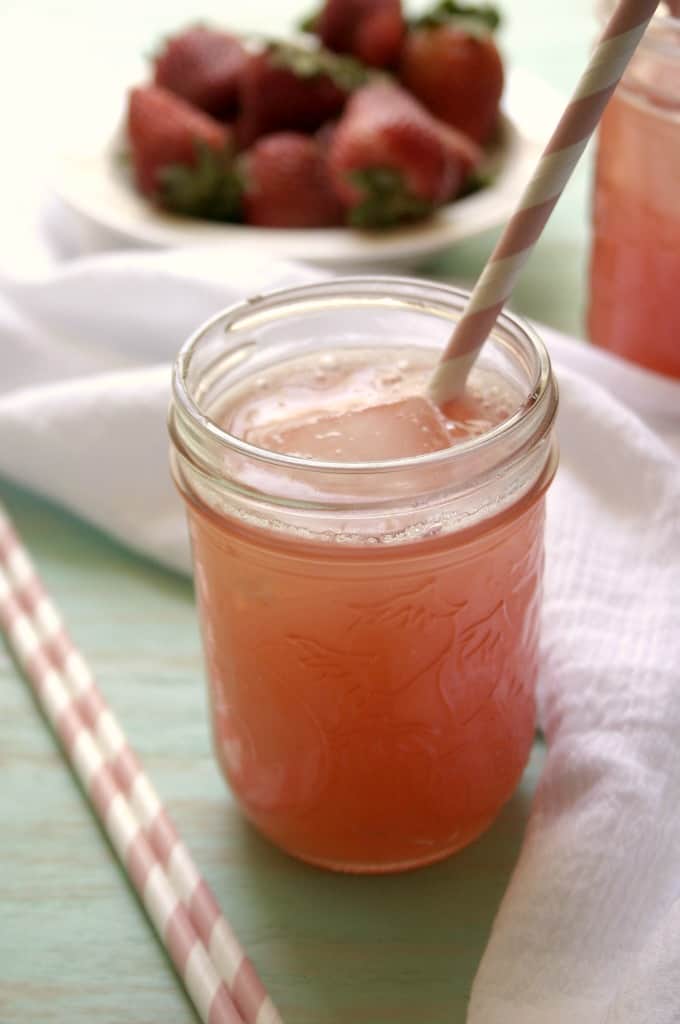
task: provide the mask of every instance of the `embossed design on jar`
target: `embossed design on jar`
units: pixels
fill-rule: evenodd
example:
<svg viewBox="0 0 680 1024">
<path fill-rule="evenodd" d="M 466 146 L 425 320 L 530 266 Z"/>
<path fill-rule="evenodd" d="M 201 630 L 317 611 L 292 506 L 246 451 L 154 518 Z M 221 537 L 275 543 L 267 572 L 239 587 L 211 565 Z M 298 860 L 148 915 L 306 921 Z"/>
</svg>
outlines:
<svg viewBox="0 0 680 1024">
<path fill-rule="evenodd" d="M 545 556 L 542 541 L 537 537 L 524 554 L 512 567 L 512 576 L 515 581 L 511 593 L 512 603 L 518 602 L 522 611 L 520 641 L 526 651 L 538 651 L 543 576 Z"/>
<path fill-rule="evenodd" d="M 441 595 L 435 578 L 429 576 L 417 586 L 396 593 L 391 592 L 389 597 L 383 600 L 373 600 L 365 602 L 352 601 L 346 606 L 351 610 L 356 610 L 360 613 L 355 620 L 349 624 L 348 630 L 352 631 L 360 625 L 384 625 L 393 628 L 417 628 L 426 631 L 429 623 L 433 623 L 440 619 L 449 619 L 465 606 L 465 601 L 450 603 Z"/>
<path fill-rule="evenodd" d="M 332 647 L 314 638 L 290 632 L 285 638 L 287 644 L 295 650 L 300 665 L 314 674 L 320 683 L 337 682 L 343 681 L 351 682 L 360 669 L 370 667 L 376 656 L 355 651 L 350 648 L 342 649 Z"/>
<path fill-rule="evenodd" d="M 223 699 L 215 700 L 213 705 L 215 742 L 218 756 L 235 791 L 253 812 L 301 811 L 314 806 L 319 800 L 327 782 L 329 765 L 328 743 L 322 728 L 307 707 L 298 701 L 290 702 L 285 728 L 281 728 L 282 715 L 286 715 L 286 702 L 275 698 L 269 703 L 264 700 L 255 713 L 239 712 L 235 704 Z M 224 693 L 218 685 L 215 691 Z"/>
<path fill-rule="evenodd" d="M 434 579 L 428 578 L 417 586 L 406 589 L 403 582 L 383 577 L 378 585 L 371 579 L 363 587 L 367 592 L 366 600 L 356 601 L 357 584 L 353 581 L 349 587 L 339 586 L 330 602 L 329 625 L 335 641 L 333 645 L 320 637 L 321 633 L 315 620 L 315 635 L 309 635 L 297 630 L 286 635 L 286 644 L 293 649 L 302 672 L 322 683 L 344 683 L 347 695 L 361 705 L 372 704 L 382 695 L 399 695 L 414 684 L 424 673 L 434 671 L 439 661 L 455 640 L 455 619 L 465 606 L 464 602 L 449 603 Z M 345 600 L 345 592 L 352 594 L 352 600 Z"/>
<path fill-rule="evenodd" d="M 504 599 L 499 599 L 487 613 L 462 627 L 458 638 L 440 668 L 439 679 L 442 696 L 455 717 L 456 725 L 466 726 L 496 698 L 496 692 L 504 686 L 508 653 L 512 644 L 510 632 L 511 625 Z"/>
</svg>

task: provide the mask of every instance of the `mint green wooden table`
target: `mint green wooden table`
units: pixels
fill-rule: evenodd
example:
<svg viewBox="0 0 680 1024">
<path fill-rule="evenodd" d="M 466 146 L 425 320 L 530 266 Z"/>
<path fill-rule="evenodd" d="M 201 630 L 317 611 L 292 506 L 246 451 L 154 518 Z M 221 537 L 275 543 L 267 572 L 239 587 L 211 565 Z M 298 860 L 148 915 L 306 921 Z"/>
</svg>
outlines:
<svg viewBox="0 0 680 1024">
<path fill-rule="evenodd" d="M 289 1024 L 462 1024 L 472 979 L 517 855 L 543 753 L 538 745 L 519 792 L 484 839 L 444 864 L 403 876 L 383 878 L 337 877 L 299 865 L 266 844 L 241 820 L 217 772 L 209 746 L 200 649 L 190 583 L 134 557 L 65 513 L 0 482 L 0 500 L 6 502 L 80 645 L 188 843 Z M 196 1021 L 195 1015 L 26 687 L 0 644 L 0 1024 L 83 1024 L 90 1021 L 159 1024 Z M 572 182 L 517 290 L 514 308 L 565 330 L 580 332 L 586 262 L 586 199 L 588 170 L 585 165 Z M 509 58 L 566 92 L 584 58 L 595 28 L 588 0 L 555 7 L 533 0 L 511 0 L 504 44 Z M 114 25 L 95 20 L 102 14 L 80 0 L 40 13 L 40 38 L 58 41 L 79 33 L 87 47 L 117 48 L 125 59 L 148 47 L 165 29 L 199 14 L 220 15 L 217 2 L 193 8 L 186 1 L 154 5 L 117 4 Z M 427 268 L 443 276 L 475 275 L 494 238 L 488 235 Z M 294 3 L 252 0 L 240 23 L 276 27 L 297 9 Z M 12 4 L 0 17 L 0 29 L 18 40 L 37 29 L 36 12 Z"/>
</svg>

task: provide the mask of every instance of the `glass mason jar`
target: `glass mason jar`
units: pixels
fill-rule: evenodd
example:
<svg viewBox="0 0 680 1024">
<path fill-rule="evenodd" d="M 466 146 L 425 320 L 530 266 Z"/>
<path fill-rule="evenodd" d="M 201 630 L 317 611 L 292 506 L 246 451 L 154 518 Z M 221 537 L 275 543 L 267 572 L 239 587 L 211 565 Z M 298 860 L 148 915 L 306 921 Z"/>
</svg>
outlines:
<svg viewBox="0 0 680 1024">
<path fill-rule="evenodd" d="M 335 353 L 357 346 L 393 350 L 399 339 L 429 351 L 442 348 L 468 297 L 459 291 L 424 281 L 379 277 L 336 280 L 255 297 L 213 318 L 186 343 L 176 361 L 170 423 L 173 474 L 188 511 L 217 759 L 242 810 L 262 833 L 291 854 L 338 871 L 387 872 L 434 862 L 468 843 L 488 826 L 519 783 L 534 735 L 545 494 L 557 464 L 552 427 L 558 398 L 546 349 L 531 329 L 509 314 L 502 314 L 480 360 L 510 383 L 520 397 L 515 413 L 488 432 L 452 447 L 409 458 L 353 463 L 315 461 L 254 447 L 220 427 L 220 411 L 234 390 L 256 388 L 268 370 L 304 353 Z"/>
<path fill-rule="evenodd" d="M 680 18 L 655 15 L 604 115 L 599 130 L 595 173 L 588 329 L 592 342 L 659 373 L 680 378 Z M 604 18 L 614 6 L 614 0 L 600 0 L 600 12 Z"/>
</svg>

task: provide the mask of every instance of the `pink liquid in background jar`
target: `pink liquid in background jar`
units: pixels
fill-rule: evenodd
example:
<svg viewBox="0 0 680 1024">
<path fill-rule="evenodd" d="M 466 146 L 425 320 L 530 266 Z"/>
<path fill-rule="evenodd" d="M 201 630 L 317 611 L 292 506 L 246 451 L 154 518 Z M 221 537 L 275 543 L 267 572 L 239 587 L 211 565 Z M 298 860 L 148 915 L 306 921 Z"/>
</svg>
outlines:
<svg viewBox="0 0 680 1024">
<path fill-rule="evenodd" d="M 467 393 L 441 413 L 422 396 L 438 350 L 399 345 L 367 348 L 356 344 L 349 348 L 319 349 L 245 374 L 216 397 L 211 414 L 224 433 L 275 455 L 272 463 L 239 455 L 226 471 L 253 494 L 277 495 L 264 516 L 246 502 L 225 503 L 196 479 L 180 442 L 174 471 L 187 500 L 217 756 L 233 792 L 250 820 L 281 848 L 315 864 L 349 871 L 388 871 L 423 865 L 459 849 L 485 830 L 517 786 L 531 747 L 534 729 L 545 490 L 554 472 L 554 451 L 545 432 L 529 477 L 515 476 L 516 495 L 491 487 L 488 508 L 466 515 L 450 530 L 450 486 L 463 492 L 495 474 L 488 444 L 474 447 L 521 413 L 527 398 L 519 381 L 490 366 L 474 371 Z M 391 479 L 378 467 L 399 458 L 409 460 Z M 328 467 L 307 476 L 297 462 Z M 457 449 L 467 456 L 459 466 L 447 460 Z M 296 465 L 276 462 L 279 455 L 295 456 Z"/>
<path fill-rule="evenodd" d="M 593 231 L 588 328 L 591 339 L 600 346 L 659 373 L 680 378 L 680 20 L 668 18 L 654 20 L 622 82 L 606 109 L 599 131 L 594 190 Z"/>
</svg>

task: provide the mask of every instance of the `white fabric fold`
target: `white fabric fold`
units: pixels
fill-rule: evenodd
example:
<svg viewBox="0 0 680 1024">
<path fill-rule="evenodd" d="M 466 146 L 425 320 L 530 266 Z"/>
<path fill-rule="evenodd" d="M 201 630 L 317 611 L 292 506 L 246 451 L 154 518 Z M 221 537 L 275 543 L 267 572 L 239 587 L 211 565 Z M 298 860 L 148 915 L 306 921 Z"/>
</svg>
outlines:
<svg viewBox="0 0 680 1024">
<path fill-rule="evenodd" d="M 549 502 L 539 713 L 548 748 L 522 851 L 473 988 L 469 1024 L 634 1024 L 680 1021 L 680 756 L 680 463 L 669 447 L 606 392 L 571 371 L 561 371 L 561 464 Z"/>
<path fill-rule="evenodd" d="M 0 474 L 59 502 L 138 551 L 184 572 L 190 569 L 183 510 L 169 477 L 166 420 L 170 389 L 172 359 L 187 336 L 213 313 L 245 296 L 321 277 L 317 270 L 284 264 L 274 266 L 213 249 L 154 253 L 94 255 L 61 265 L 34 279 L 0 279 Z"/>
<path fill-rule="evenodd" d="M 548 751 L 519 862 L 504 898 L 472 992 L 468 1024 L 669 1024 L 680 1020 L 680 763 L 677 748 L 680 731 L 680 382 L 667 381 L 540 327 L 550 349 L 562 391 L 559 424 L 562 463 L 549 497 L 540 710 Z M 183 509 L 169 478 L 166 424 L 171 360 L 187 335 L 212 313 L 246 295 L 320 276 L 307 268 L 244 261 L 237 252 L 185 251 L 172 253 L 123 253 L 85 257 L 33 279 L 0 278 L 0 474 L 55 500 L 137 550 L 182 571 L 189 568 Z"/>
</svg>

